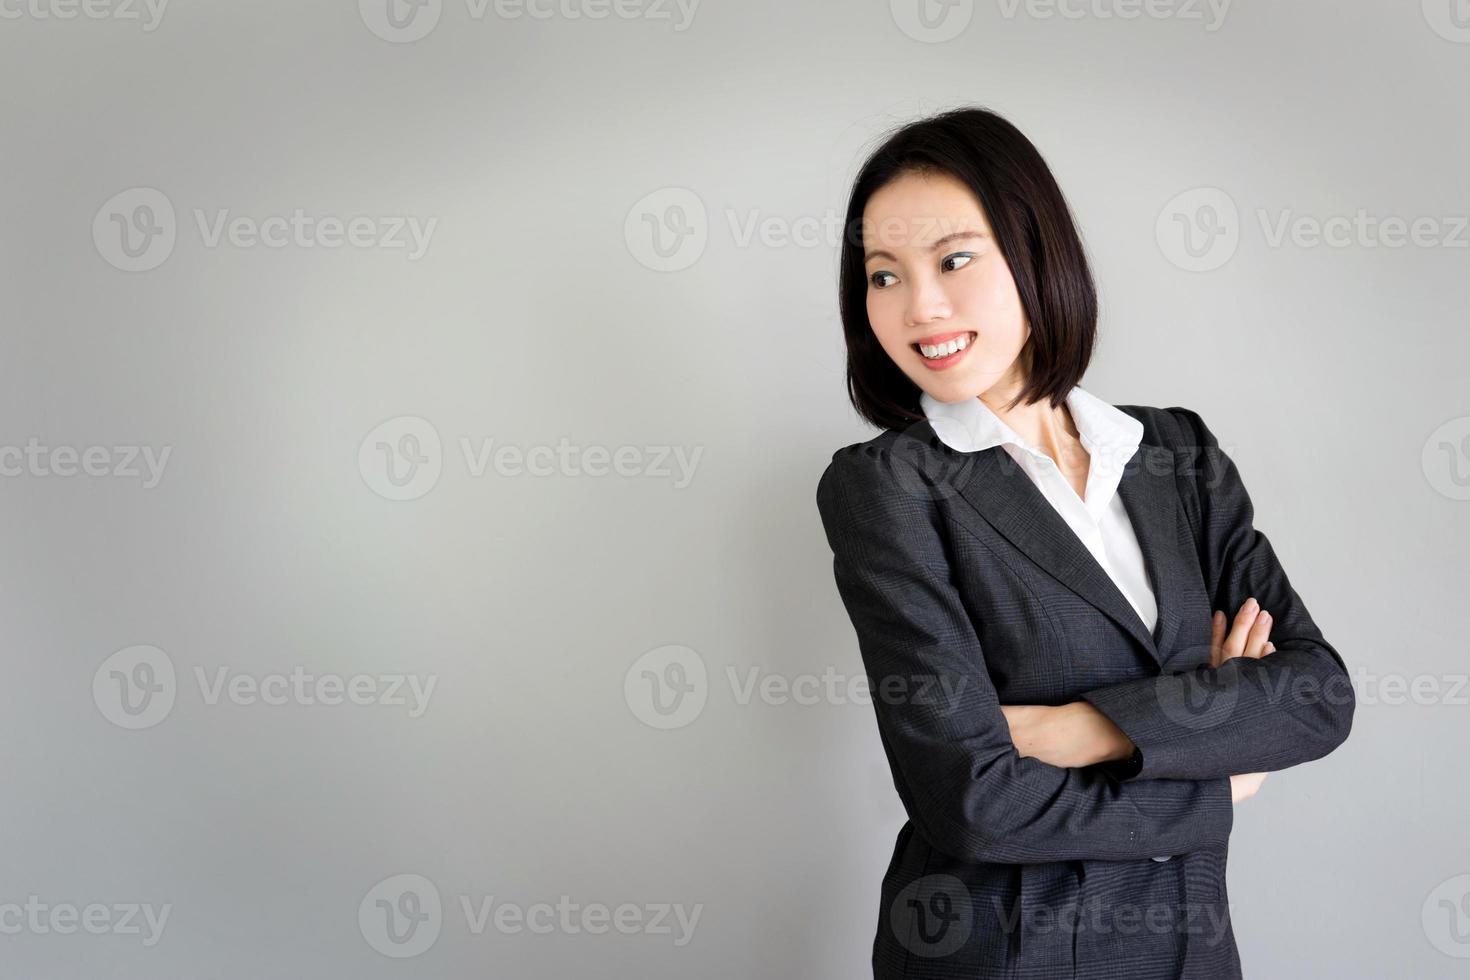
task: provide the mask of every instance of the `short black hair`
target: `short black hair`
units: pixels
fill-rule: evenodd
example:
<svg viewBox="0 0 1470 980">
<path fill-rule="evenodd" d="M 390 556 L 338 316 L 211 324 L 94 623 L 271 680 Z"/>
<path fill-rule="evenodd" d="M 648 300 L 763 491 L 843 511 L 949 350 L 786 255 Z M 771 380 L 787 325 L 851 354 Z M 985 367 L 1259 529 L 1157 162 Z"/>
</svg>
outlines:
<svg viewBox="0 0 1470 980">
<path fill-rule="evenodd" d="M 980 203 L 1015 283 L 1031 333 L 1019 356 L 1027 378 L 1015 401 L 1029 404 L 1046 397 L 1055 409 L 1086 371 L 1096 340 L 1097 302 L 1094 282 L 1072 214 L 1051 172 L 1038 150 L 1014 125 L 992 111 L 974 106 L 951 109 L 907 124 L 890 134 L 864 163 L 855 180 L 846 213 L 839 276 L 839 306 L 847 348 L 847 384 L 850 401 L 862 417 L 879 428 L 904 428 L 925 418 L 918 403 L 921 391 L 890 358 L 875 336 L 866 313 L 867 280 L 862 232 L 863 213 L 870 196 L 895 179 L 910 174 L 949 174 L 969 187 Z"/>
</svg>

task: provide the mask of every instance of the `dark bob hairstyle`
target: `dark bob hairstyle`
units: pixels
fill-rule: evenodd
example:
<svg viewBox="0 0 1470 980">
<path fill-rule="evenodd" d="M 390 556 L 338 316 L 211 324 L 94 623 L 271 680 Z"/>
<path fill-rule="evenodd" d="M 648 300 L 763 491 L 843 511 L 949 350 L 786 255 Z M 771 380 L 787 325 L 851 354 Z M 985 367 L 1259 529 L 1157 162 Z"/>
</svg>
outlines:
<svg viewBox="0 0 1470 980">
<path fill-rule="evenodd" d="M 1027 380 L 1011 405 L 1048 399 L 1055 409 L 1085 372 L 1095 344 L 1097 311 L 1095 286 L 1079 235 L 1060 188 L 1038 150 L 1016 127 L 995 113 L 975 106 L 946 111 L 908 124 L 889 135 L 864 164 L 855 181 L 846 213 L 839 274 L 840 310 L 848 353 L 846 373 L 849 397 L 860 416 L 881 429 L 904 428 L 924 418 L 919 405 L 920 389 L 903 373 L 878 342 L 867 316 L 862 219 L 869 198 L 892 180 L 910 174 L 947 173 L 967 185 L 978 200 L 1014 280 L 1030 331 L 1019 357 Z"/>
</svg>

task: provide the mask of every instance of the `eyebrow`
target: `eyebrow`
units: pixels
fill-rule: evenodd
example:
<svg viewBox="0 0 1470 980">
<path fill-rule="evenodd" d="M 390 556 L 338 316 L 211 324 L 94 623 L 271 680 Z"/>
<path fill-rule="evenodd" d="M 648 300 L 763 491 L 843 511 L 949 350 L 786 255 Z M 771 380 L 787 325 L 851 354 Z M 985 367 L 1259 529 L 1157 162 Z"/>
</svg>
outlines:
<svg viewBox="0 0 1470 980">
<path fill-rule="evenodd" d="M 976 230 L 957 232 L 944 236 L 937 240 L 928 247 L 928 251 L 933 252 L 954 241 L 972 238 L 985 238 L 989 237 L 984 232 Z M 885 250 L 877 249 L 865 253 L 864 262 L 874 258 L 885 258 L 891 261 L 898 261 L 895 255 Z"/>
</svg>

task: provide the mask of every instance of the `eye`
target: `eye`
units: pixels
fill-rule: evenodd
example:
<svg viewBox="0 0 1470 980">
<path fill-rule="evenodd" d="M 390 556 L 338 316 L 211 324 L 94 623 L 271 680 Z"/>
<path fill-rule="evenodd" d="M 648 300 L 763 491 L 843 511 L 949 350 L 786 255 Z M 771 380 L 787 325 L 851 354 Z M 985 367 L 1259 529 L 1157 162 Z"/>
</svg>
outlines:
<svg viewBox="0 0 1470 980">
<path fill-rule="evenodd" d="M 948 271 L 953 271 L 958 268 L 961 268 L 975 258 L 975 253 L 965 252 L 957 252 L 946 256 L 941 262 L 941 267 Z M 951 267 L 947 264 L 954 260 L 962 260 L 958 266 Z"/>
<path fill-rule="evenodd" d="M 882 290 L 884 287 L 880 281 L 881 277 L 887 276 L 897 278 L 890 272 L 880 270 L 872 274 L 869 278 L 869 283 L 876 289 Z"/>
</svg>

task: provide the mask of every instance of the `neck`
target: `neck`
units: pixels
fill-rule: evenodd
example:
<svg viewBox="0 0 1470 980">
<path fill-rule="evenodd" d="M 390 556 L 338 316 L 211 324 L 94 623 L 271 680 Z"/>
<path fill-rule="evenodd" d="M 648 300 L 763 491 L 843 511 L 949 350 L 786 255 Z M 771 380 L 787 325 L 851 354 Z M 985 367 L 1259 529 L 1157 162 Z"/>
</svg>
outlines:
<svg viewBox="0 0 1470 980">
<path fill-rule="evenodd" d="M 1080 444 L 1079 434 L 1066 402 L 1054 409 L 1045 399 L 1031 404 L 1019 403 L 1010 408 L 1006 407 L 1020 389 L 1020 382 L 995 386 L 980 395 L 980 400 L 1029 444 L 1050 456 L 1064 472 L 1085 462 L 1086 455 Z"/>
</svg>

